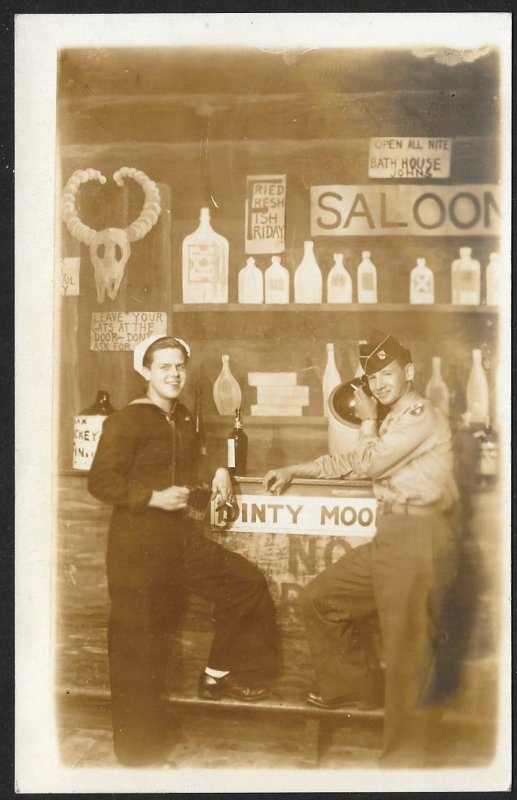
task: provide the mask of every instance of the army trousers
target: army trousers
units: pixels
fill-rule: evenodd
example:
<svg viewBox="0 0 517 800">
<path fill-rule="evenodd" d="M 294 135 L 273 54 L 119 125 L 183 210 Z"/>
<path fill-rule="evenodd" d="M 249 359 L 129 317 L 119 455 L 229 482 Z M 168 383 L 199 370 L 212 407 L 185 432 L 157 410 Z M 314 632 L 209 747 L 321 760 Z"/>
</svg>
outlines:
<svg viewBox="0 0 517 800">
<path fill-rule="evenodd" d="M 378 613 L 384 661 L 384 724 L 381 762 L 388 766 L 410 766 L 418 761 L 425 749 L 426 737 L 430 737 L 438 713 L 434 700 L 438 651 L 448 638 L 445 611 L 447 594 L 455 573 L 455 554 L 450 527 L 440 513 L 418 516 L 388 513 L 377 516 L 377 532 L 373 540 L 350 551 L 314 579 L 301 593 L 300 602 L 319 692 L 326 702 L 339 698 L 379 702 L 379 663 L 366 648 L 357 645 L 366 644 L 360 622 Z"/>
<path fill-rule="evenodd" d="M 111 607 L 108 628 L 108 648 L 111 689 L 111 703 L 115 754 L 121 762 L 140 766 L 160 759 L 164 753 L 166 730 L 163 698 L 168 660 L 172 644 L 172 637 L 180 622 L 186 599 L 191 592 L 212 602 L 214 633 L 207 664 L 214 669 L 228 670 L 245 678 L 259 674 L 269 677 L 276 670 L 276 624 L 274 607 L 265 578 L 255 565 L 207 538 L 191 524 L 181 522 L 153 530 L 152 535 L 142 536 L 131 530 L 111 530 L 108 546 L 107 571 Z"/>
</svg>

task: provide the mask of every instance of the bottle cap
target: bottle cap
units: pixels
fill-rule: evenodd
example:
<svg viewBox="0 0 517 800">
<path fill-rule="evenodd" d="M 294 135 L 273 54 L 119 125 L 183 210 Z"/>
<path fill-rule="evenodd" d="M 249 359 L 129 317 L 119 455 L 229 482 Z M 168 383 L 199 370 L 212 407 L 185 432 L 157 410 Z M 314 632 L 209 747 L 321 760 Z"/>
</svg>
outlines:
<svg viewBox="0 0 517 800">
<path fill-rule="evenodd" d="M 417 260 L 417 265 L 421 266 L 425 266 L 426 264 L 426 259 L 423 257 L 418 257 Z"/>
<path fill-rule="evenodd" d="M 362 257 L 365 258 L 370 258 L 371 254 L 371 251 L 370 251 L 364 250 L 366 251 L 362 251 Z"/>
<path fill-rule="evenodd" d="M 472 252 L 472 248 L 468 247 L 463 247 L 459 249 L 460 256 L 470 256 Z"/>
<path fill-rule="evenodd" d="M 275 264 L 280 264 L 280 256 L 272 256 L 272 263 Z"/>
</svg>

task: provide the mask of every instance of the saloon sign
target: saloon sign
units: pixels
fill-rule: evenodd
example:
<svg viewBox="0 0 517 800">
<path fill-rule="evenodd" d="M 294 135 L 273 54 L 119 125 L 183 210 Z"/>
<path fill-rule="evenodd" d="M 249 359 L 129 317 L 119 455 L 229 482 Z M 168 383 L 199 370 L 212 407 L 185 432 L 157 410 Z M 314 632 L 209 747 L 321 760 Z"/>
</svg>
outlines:
<svg viewBox="0 0 517 800">
<path fill-rule="evenodd" d="M 242 494 L 236 496 L 240 516 L 227 528 L 232 531 L 254 533 L 258 532 L 324 535 L 335 535 L 371 538 L 375 533 L 376 498 L 299 496 L 287 495 L 280 497 L 269 495 Z M 211 513 L 211 522 L 215 525 L 221 524 L 220 515 L 212 502 Z"/>
<path fill-rule="evenodd" d="M 371 185 L 336 185 L 311 187 L 311 236 L 352 236 L 399 235 L 436 236 L 440 235 L 459 236 L 499 235 L 500 219 L 499 186 L 489 184 L 471 184 L 458 186 L 416 185 Z"/>
</svg>

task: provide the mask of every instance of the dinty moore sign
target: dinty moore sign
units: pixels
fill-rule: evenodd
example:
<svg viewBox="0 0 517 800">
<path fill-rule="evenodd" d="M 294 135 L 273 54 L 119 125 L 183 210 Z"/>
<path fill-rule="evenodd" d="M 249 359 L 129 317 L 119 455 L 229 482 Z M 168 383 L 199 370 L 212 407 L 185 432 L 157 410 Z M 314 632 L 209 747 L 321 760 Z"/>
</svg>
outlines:
<svg viewBox="0 0 517 800">
<path fill-rule="evenodd" d="M 398 185 L 370 184 L 366 185 L 331 185 L 311 187 L 311 236 L 373 236 L 378 235 L 401 236 L 413 235 L 422 236 L 464 236 L 500 235 L 500 209 L 499 186 L 490 184 L 445 185 Z"/>
<path fill-rule="evenodd" d="M 375 522 L 376 500 L 372 497 L 327 497 L 286 495 L 282 496 L 247 494 L 238 494 L 236 498 L 239 514 L 236 520 L 227 528 L 232 531 L 254 533 L 274 533 L 352 536 L 370 538 L 375 534 L 376 528 Z M 216 525 L 221 523 L 221 515 L 211 503 L 211 524 Z"/>
</svg>

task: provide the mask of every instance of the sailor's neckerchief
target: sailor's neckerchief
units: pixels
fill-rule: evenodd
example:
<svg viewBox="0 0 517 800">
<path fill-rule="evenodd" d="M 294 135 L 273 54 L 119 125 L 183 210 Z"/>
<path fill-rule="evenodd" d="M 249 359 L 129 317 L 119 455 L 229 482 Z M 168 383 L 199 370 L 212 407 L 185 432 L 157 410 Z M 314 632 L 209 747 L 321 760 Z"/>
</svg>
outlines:
<svg viewBox="0 0 517 800">
<path fill-rule="evenodd" d="M 173 453 L 171 467 L 171 485 L 175 485 L 176 471 L 176 466 L 179 459 L 182 463 L 183 455 L 183 444 L 181 436 L 178 435 L 175 417 L 175 413 L 178 407 L 178 402 L 174 399 L 170 412 L 166 412 L 150 399 L 147 395 L 146 397 L 137 398 L 131 401 L 130 405 L 150 405 L 158 410 L 165 418 L 169 425 L 171 430 L 172 448 Z"/>
</svg>

